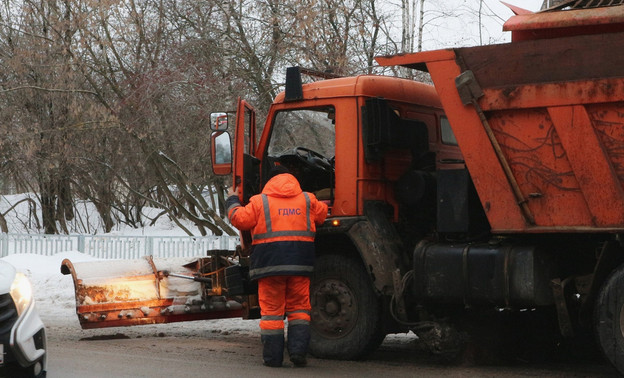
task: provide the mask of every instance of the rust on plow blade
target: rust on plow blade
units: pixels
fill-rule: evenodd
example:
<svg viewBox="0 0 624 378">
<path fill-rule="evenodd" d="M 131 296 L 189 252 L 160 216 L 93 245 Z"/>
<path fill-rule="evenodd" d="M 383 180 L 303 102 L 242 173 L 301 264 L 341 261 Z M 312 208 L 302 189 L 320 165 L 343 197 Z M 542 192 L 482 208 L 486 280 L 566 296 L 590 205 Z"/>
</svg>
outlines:
<svg viewBox="0 0 624 378">
<path fill-rule="evenodd" d="M 243 313 L 242 297 L 229 298 L 222 294 L 228 290 L 221 287 L 223 280 L 223 269 L 214 269 L 225 262 L 231 264 L 221 257 L 167 258 L 160 259 L 147 256 L 143 259 L 129 260 L 114 260 L 79 262 L 72 263 L 68 258 L 62 262 L 61 269 L 62 274 L 71 274 L 74 283 L 76 302 L 76 310 L 82 329 L 124 326 L 222 318 L 242 317 Z M 201 277 L 202 282 L 193 281 L 193 277 Z M 180 275 L 191 277 L 181 279 Z M 177 277 L 168 274 L 175 273 Z"/>
</svg>

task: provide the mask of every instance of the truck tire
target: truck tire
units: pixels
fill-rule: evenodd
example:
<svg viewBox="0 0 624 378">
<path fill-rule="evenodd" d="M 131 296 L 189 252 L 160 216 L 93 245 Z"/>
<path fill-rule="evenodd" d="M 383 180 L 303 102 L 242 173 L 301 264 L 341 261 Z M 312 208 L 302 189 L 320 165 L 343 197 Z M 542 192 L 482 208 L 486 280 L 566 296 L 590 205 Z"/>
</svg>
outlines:
<svg viewBox="0 0 624 378">
<path fill-rule="evenodd" d="M 604 355 L 621 374 L 624 374 L 624 266 L 620 266 L 607 278 L 600 291 L 595 304 L 594 313 L 595 328 L 597 341 Z"/>
<path fill-rule="evenodd" d="M 382 331 L 380 320 L 380 299 L 374 291 L 371 281 L 362 263 L 355 259 L 339 255 L 323 255 L 317 259 L 311 283 L 310 295 L 312 310 L 310 353 L 316 357 L 320 358 L 350 360 L 364 357 L 380 345 L 385 336 Z"/>
</svg>

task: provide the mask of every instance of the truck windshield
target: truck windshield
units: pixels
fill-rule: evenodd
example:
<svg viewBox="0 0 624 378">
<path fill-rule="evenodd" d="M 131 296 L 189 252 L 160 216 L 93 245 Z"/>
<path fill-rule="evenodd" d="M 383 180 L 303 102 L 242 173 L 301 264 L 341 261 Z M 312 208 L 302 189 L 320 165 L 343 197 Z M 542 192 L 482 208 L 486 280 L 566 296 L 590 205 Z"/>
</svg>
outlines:
<svg viewBox="0 0 624 378">
<path fill-rule="evenodd" d="M 275 117 L 268 152 L 270 156 L 279 156 L 291 153 L 297 147 L 303 147 L 317 152 L 325 157 L 330 158 L 334 156 L 335 146 L 335 112 L 332 106 L 326 108 L 299 110 L 283 111 L 278 113 Z"/>
<path fill-rule="evenodd" d="M 303 190 L 314 192 L 333 187 L 334 175 L 335 135 L 335 111 L 333 107 L 323 107 L 321 108 L 290 110 L 277 113 L 274 119 L 268 149 L 268 160 L 273 164 L 277 164 L 287 167 L 299 181 Z"/>
</svg>

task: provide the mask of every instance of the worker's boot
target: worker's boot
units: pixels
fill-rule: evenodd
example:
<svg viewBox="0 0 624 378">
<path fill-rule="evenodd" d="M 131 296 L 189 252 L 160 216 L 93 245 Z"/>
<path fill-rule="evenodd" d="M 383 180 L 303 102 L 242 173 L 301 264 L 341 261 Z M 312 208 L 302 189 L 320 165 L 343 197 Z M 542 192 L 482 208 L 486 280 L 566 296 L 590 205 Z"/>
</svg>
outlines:
<svg viewBox="0 0 624 378">
<path fill-rule="evenodd" d="M 276 367 L 281 367 L 283 362 L 284 344 L 284 334 L 277 334 L 275 335 L 261 335 L 261 339 L 263 346 L 263 360 L 265 366 Z"/>
<path fill-rule="evenodd" d="M 308 324 L 299 324 L 297 325 L 289 325 L 288 330 L 288 335 L 287 348 L 291 362 L 297 367 L 304 367 L 307 363 L 306 356 L 310 339 L 310 332 Z"/>
</svg>

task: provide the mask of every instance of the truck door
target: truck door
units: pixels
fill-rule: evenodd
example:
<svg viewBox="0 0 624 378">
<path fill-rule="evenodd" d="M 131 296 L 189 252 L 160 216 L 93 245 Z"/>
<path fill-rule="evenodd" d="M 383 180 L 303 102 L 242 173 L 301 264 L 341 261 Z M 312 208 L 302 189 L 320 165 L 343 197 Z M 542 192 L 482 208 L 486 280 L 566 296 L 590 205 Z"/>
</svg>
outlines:
<svg viewBox="0 0 624 378">
<path fill-rule="evenodd" d="M 259 177 L 260 160 L 255 156 L 257 148 L 256 125 L 255 109 L 245 101 L 239 98 L 238 101 L 236 120 L 233 175 L 233 186 L 239 189 L 239 196 L 243 204 L 246 204 L 251 196 L 258 193 L 260 188 Z"/>
</svg>

